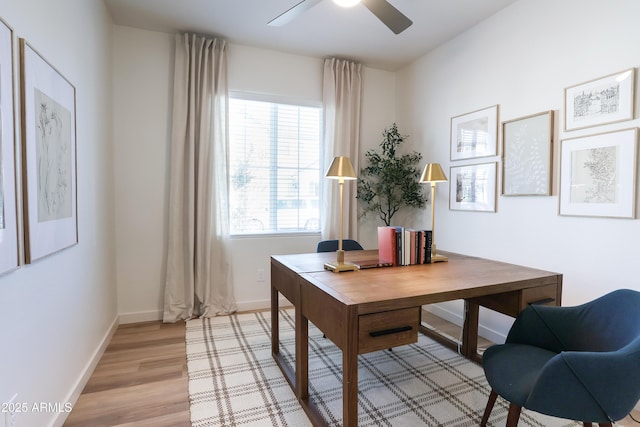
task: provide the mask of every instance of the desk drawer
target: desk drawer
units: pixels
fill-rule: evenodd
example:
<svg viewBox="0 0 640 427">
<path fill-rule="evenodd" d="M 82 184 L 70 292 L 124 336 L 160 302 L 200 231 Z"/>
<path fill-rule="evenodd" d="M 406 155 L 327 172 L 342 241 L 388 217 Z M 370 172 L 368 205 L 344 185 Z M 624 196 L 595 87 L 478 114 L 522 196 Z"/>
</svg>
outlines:
<svg viewBox="0 0 640 427">
<path fill-rule="evenodd" d="M 359 316 L 359 354 L 390 348 L 417 342 L 417 338 L 420 312 L 419 306 L 406 309 L 396 310 L 364 315 Z"/>
<path fill-rule="evenodd" d="M 510 316 L 515 317 L 530 304 L 535 303 L 551 305 L 560 305 L 556 298 L 557 294 L 557 285 L 551 284 L 547 285 L 508 292 L 470 299 L 470 301 L 499 312 Z"/>
<path fill-rule="evenodd" d="M 558 305 L 556 298 L 557 285 L 546 285 L 546 286 L 524 289 L 522 291 L 522 296 L 520 306 L 520 310 L 524 310 L 528 304 Z"/>
</svg>

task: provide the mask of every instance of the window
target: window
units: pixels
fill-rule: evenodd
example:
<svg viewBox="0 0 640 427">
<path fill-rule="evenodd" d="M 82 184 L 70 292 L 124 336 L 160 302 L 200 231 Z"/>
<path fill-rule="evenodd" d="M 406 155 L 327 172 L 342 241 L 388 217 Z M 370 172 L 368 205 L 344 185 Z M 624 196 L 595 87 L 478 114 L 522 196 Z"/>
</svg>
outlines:
<svg viewBox="0 0 640 427">
<path fill-rule="evenodd" d="M 229 103 L 230 173 L 230 222 L 231 234 L 253 234 L 311 232 L 319 232 L 320 224 L 319 196 L 320 192 L 320 162 L 321 108 L 312 106 L 296 105 L 235 97 L 231 97 Z"/>
</svg>

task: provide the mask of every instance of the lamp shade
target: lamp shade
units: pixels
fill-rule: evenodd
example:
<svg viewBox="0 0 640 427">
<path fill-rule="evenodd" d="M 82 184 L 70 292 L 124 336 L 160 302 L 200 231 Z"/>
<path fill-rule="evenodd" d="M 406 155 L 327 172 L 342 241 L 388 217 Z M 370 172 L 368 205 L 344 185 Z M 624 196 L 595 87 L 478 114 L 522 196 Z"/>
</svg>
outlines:
<svg viewBox="0 0 640 427">
<path fill-rule="evenodd" d="M 448 180 L 442 169 L 441 165 L 438 163 L 428 163 L 425 167 L 420 180 L 421 183 L 432 182 L 444 182 Z"/>
<path fill-rule="evenodd" d="M 327 172 L 325 176 L 331 179 L 337 179 L 352 180 L 357 179 L 355 172 L 351 163 L 348 157 L 335 157 Z"/>
</svg>

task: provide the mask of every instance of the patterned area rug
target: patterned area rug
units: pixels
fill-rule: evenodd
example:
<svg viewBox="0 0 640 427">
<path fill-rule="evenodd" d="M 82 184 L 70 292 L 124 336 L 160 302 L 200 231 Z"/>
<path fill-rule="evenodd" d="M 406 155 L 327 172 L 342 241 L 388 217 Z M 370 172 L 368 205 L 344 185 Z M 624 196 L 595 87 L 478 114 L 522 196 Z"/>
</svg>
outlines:
<svg viewBox="0 0 640 427">
<path fill-rule="evenodd" d="M 284 426 L 299 427 L 312 426 L 271 355 L 270 332 L 270 312 L 255 313 L 191 320 L 187 322 L 186 339 L 192 426 Z M 359 356 L 359 426 L 436 426 L 469 427 L 479 425 L 489 392 L 482 368 L 421 334 L 418 343 Z M 342 425 L 342 388 L 341 351 L 316 328 L 310 324 L 309 332 L 310 359 L 309 364 L 310 394 L 330 426 Z M 281 352 L 293 366 L 293 311 L 282 310 L 280 314 Z M 549 417 L 523 410 L 519 426 L 558 427 L 578 426 L 582 424 Z M 504 426 L 507 414 L 507 403 L 499 397 L 489 421 L 489 426 Z"/>
</svg>

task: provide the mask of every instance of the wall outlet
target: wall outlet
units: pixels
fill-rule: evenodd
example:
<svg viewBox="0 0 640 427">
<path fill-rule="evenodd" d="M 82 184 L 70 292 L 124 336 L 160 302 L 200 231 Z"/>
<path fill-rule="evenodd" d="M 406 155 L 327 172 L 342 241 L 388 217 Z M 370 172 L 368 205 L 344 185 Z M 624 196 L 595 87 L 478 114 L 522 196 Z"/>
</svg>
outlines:
<svg viewBox="0 0 640 427">
<path fill-rule="evenodd" d="M 257 269 L 257 279 L 255 279 L 259 282 L 264 282 L 265 280 L 265 270 L 263 269 Z"/>
</svg>

